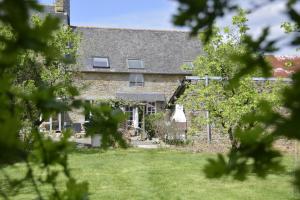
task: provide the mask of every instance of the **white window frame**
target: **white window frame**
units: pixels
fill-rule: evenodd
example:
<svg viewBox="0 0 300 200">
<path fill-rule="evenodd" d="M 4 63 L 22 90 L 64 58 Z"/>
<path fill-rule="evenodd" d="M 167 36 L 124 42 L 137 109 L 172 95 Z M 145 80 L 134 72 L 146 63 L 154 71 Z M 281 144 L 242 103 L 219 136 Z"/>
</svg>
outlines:
<svg viewBox="0 0 300 200">
<path fill-rule="evenodd" d="M 128 117 L 126 121 L 128 127 L 133 126 L 134 121 L 133 117 L 134 119 L 133 114 L 134 116 L 134 107 L 132 106 L 126 106 L 125 109 L 125 113 L 128 113 Z M 131 118 L 133 119 L 130 119 Z"/>
<path fill-rule="evenodd" d="M 156 102 L 147 102 L 146 107 L 146 114 L 155 114 L 157 111 Z M 149 108 L 154 109 L 150 111 L 149 112 Z"/>
<path fill-rule="evenodd" d="M 189 61 L 187 60 L 183 62 L 183 65 L 189 66 L 192 70 L 194 67 L 193 61 Z"/>
<path fill-rule="evenodd" d="M 90 102 L 91 105 L 95 104 L 96 101 L 92 99 L 87 99 L 84 101 L 89 102 Z M 88 123 L 89 121 L 90 120 L 86 119 L 86 115 L 84 115 L 84 123 Z M 93 116 L 92 115 L 91 111 L 89 114 L 89 117 Z"/>
<path fill-rule="evenodd" d="M 42 124 L 43 125 L 49 125 L 49 130 L 51 133 L 54 129 L 53 128 L 53 122 L 54 122 L 53 118 L 54 118 L 53 116 L 49 116 L 49 118 L 48 119 L 43 121 Z M 56 117 L 58 125 L 57 129 L 54 130 L 56 131 L 62 131 L 62 115 L 61 113 L 57 113 Z M 43 119 L 43 117 L 41 114 L 40 116 L 40 121 L 44 120 Z"/>
<path fill-rule="evenodd" d="M 100 56 L 93 56 L 92 59 L 92 64 L 93 68 L 110 68 L 110 62 L 108 57 L 102 56 L 104 57 Z M 106 62 L 106 66 L 99 66 L 95 65 L 95 59 L 104 59 L 106 60 L 102 62 Z"/>
<path fill-rule="evenodd" d="M 127 61 L 127 65 L 128 69 L 144 69 L 144 63 L 142 59 L 130 58 L 128 58 Z M 129 62 L 131 60 L 136 61 L 140 61 L 141 63 L 141 67 L 135 68 L 137 67 L 130 67 Z"/>
<path fill-rule="evenodd" d="M 144 74 L 140 74 L 136 73 L 137 74 L 129 74 L 129 86 L 132 87 L 138 86 L 143 87 L 145 83 Z M 135 80 L 133 83 L 131 80 L 131 76 L 135 76 L 133 75 L 141 75 L 143 78 L 143 82 L 138 82 L 135 78 Z"/>
</svg>

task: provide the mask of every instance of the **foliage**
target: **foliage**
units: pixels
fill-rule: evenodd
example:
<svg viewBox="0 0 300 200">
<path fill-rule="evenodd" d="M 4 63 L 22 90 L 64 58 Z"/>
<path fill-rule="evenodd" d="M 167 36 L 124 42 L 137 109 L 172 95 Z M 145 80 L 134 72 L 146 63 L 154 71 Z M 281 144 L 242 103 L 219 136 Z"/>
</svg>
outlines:
<svg viewBox="0 0 300 200">
<path fill-rule="evenodd" d="M 54 86 L 56 87 L 54 91 L 57 97 L 64 100 L 77 94 L 76 90 L 72 85 L 72 79 L 74 71 L 74 66 L 70 64 L 74 63 L 77 55 L 77 51 L 79 43 L 79 35 L 73 32 L 71 28 L 65 25 L 52 32 L 52 37 L 48 41 L 49 48 L 56 49 L 55 55 L 50 59 L 44 56 L 39 52 L 28 50 L 24 50 L 19 54 L 17 56 L 17 60 L 15 65 L 5 70 L 5 74 L 13 76 L 13 83 L 16 88 L 27 95 L 29 95 L 38 88 L 45 87 L 45 88 Z M 29 122 L 33 118 L 38 119 L 42 112 L 31 102 L 23 102 L 24 108 L 22 119 L 23 117 L 24 122 Z M 43 20 L 36 16 L 31 17 L 31 23 L 40 28 L 44 23 Z M 4 32 L 7 35 L 13 35 L 12 31 L 6 26 L 2 26 L 0 32 Z M 34 124 L 27 123 L 29 127 Z M 65 59 L 67 54 L 70 59 Z M 25 125 L 23 122 L 23 128 Z M 71 46 L 67 44 L 72 44 Z"/>
<path fill-rule="evenodd" d="M 31 21 L 31 13 L 36 12 L 42 12 L 43 8 L 34 0 L 2 0 L 0 4 L 0 21 L 1 25 L 0 32 L 0 169 L 6 179 L 2 180 L 9 185 L 8 189 L 16 194 L 25 182 L 31 184 L 38 199 L 88 199 L 88 186 L 86 182 L 77 182 L 72 175 L 68 163 L 69 144 L 68 140 L 70 133 L 65 131 L 60 141 L 55 142 L 39 132 L 38 126 L 44 121 L 39 119 L 40 114 L 45 119 L 54 114 L 86 107 L 85 103 L 75 99 L 79 94 L 76 88 L 72 86 L 72 68 L 70 64 L 74 63 L 79 39 L 69 27 L 60 27 L 59 19 L 49 15 L 42 20 L 35 17 Z M 24 162 L 26 166 L 26 174 L 21 178 L 13 179 L 2 170 L 6 166 L 17 162 Z M 95 112 L 104 112 L 102 119 L 111 118 L 113 111 L 97 108 Z M 62 175 L 65 179 L 65 191 L 58 186 L 58 179 Z M 109 123 L 107 127 L 112 126 L 111 130 L 115 130 L 118 118 L 114 118 L 113 122 Z M 1 187 L 0 195 L 7 200 L 8 191 Z M 45 193 L 41 192 L 41 185 L 50 187 L 52 191 Z M 24 137 L 25 131 L 30 138 Z M 102 134 L 114 134 L 109 131 Z"/>
<path fill-rule="evenodd" d="M 124 115 L 123 111 L 118 108 L 112 108 L 111 105 L 107 104 L 97 105 L 91 106 L 93 105 L 86 104 L 85 110 L 86 114 L 90 114 L 91 116 L 88 123 L 85 124 L 85 127 L 87 135 L 101 134 L 102 135 L 101 142 L 101 147 L 105 149 L 106 149 L 111 146 L 112 143 L 118 143 L 121 147 L 125 148 L 127 145 L 125 141 L 123 140 L 122 135 L 118 130 L 119 123 L 126 120 L 126 115 Z"/>
<path fill-rule="evenodd" d="M 235 162 L 229 162 L 223 155 L 219 155 L 218 160 L 210 161 L 210 165 L 206 167 L 211 169 L 208 175 L 211 177 L 219 177 L 225 174 L 237 174 L 241 177 L 245 177 L 250 172 L 254 170 L 260 176 L 264 176 L 268 170 L 273 169 L 278 154 L 272 150 L 273 143 L 280 137 L 299 140 L 299 134 L 300 126 L 298 122 L 300 118 L 298 105 L 300 100 L 299 92 L 300 80 L 300 72 L 296 72 L 292 77 L 292 86 L 283 90 L 283 104 L 288 114 L 284 114 L 276 110 L 272 109 L 272 104 L 264 102 L 260 103 L 259 112 L 255 112 L 246 115 L 241 123 L 249 128 L 237 129 L 235 134 L 240 143 L 240 148 L 230 152 L 227 157 L 234 158 Z M 206 36 L 205 42 L 208 42 L 211 37 L 213 37 L 212 30 L 213 25 L 218 17 L 223 17 L 237 10 L 239 6 L 240 1 L 218 0 L 200 0 L 196 1 L 178 0 L 179 4 L 180 2 L 178 13 L 174 18 L 175 24 L 183 26 L 186 25 L 190 27 L 193 34 L 197 34 L 202 28 L 209 27 L 205 32 Z M 259 68 L 265 76 L 270 76 L 272 70 L 264 58 L 264 54 L 272 53 L 278 49 L 278 45 L 284 38 L 269 38 L 270 33 L 268 26 L 261 30 L 261 33 L 257 39 L 246 33 L 242 42 L 245 47 L 245 52 L 234 54 L 229 59 L 240 62 L 242 65 L 230 80 L 231 83 L 238 83 L 241 78 L 253 72 Z M 300 14 L 297 9 L 299 1 L 295 0 L 286 0 L 285 8 L 284 12 L 289 20 L 287 24 L 283 25 L 287 32 L 296 31 L 296 34 L 291 35 L 291 40 L 290 45 L 299 46 L 300 40 L 299 32 L 297 28 L 300 24 Z M 251 3 L 247 12 L 254 12 L 260 8 L 278 2 L 273 0 L 266 0 L 255 3 Z M 300 189 L 298 172 L 296 174 L 294 184 Z M 252 121 L 259 121 L 254 126 Z M 268 129 L 269 134 L 262 134 Z M 195 6 L 195 4 L 200 4 L 200 1 L 202 6 Z"/>
<path fill-rule="evenodd" d="M 165 134 L 166 134 L 164 130 L 165 125 L 164 114 L 165 113 L 159 112 L 158 113 L 147 115 L 145 117 L 145 129 L 149 137 L 151 138 L 155 137 L 164 138 Z"/>
<path fill-rule="evenodd" d="M 213 31 L 213 25 L 216 18 L 224 16 L 225 12 L 231 10 L 236 7 L 230 3 L 232 2 L 228 0 L 199 0 L 195 1 L 185 0 L 177 0 L 179 3 L 178 13 L 174 16 L 173 21 L 175 25 L 182 26 L 188 26 L 191 30 L 191 35 L 197 35 L 199 30 L 204 29 L 205 31 L 205 41 L 208 41 L 209 37 Z"/>
<path fill-rule="evenodd" d="M 233 17 L 232 21 L 234 26 L 233 28 L 227 27 L 221 32 L 218 28 L 214 28 L 214 35 L 210 37 L 210 42 L 206 43 L 204 47 L 205 54 L 198 56 L 194 63 L 194 74 L 200 77 L 209 76 L 214 76 L 223 77 L 223 80 L 211 80 L 207 86 L 203 80 L 195 84 L 190 84 L 185 94 L 181 96 L 180 103 L 190 110 L 208 110 L 211 114 L 208 122 L 215 125 L 221 133 L 228 134 L 233 149 L 237 149 L 239 145 L 233 132 L 238 128 L 245 128 L 241 121 L 241 117 L 248 113 L 257 112 L 260 100 L 267 100 L 272 103 L 274 109 L 279 108 L 279 95 L 277 95 L 280 85 L 266 82 L 262 84 L 252 81 L 251 77 L 245 77 L 240 80 L 239 86 L 228 89 L 228 80 L 234 77 L 235 73 L 239 67 L 240 63 L 230 59 L 230 55 L 235 54 L 240 54 L 245 51 L 245 47 L 241 42 L 248 28 L 246 24 L 247 20 L 244 10 L 239 10 L 238 15 Z M 207 123 L 205 116 L 198 114 L 198 121 Z M 260 73 L 252 73 L 252 75 L 256 75 Z"/>
</svg>

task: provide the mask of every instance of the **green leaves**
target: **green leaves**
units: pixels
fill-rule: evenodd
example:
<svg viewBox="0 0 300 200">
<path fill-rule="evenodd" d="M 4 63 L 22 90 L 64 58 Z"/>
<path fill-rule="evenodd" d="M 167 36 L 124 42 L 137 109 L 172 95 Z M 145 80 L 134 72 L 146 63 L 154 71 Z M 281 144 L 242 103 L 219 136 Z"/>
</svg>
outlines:
<svg viewBox="0 0 300 200">
<path fill-rule="evenodd" d="M 9 27 L 14 35 L 15 36 L 11 38 L 7 38 L 0 35 L 0 43 L 5 44 L 5 48 L 0 52 L 0 70 L 10 67 L 16 63 L 16 58 L 20 52 L 25 49 L 29 50 L 29 49 L 40 52 L 49 57 L 53 57 L 55 53 L 51 48 L 47 48 L 48 45 L 47 42 L 52 36 L 52 31 L 58 28 L 59 20 L 56 18 L 51 17 L 47 17 L 42 25 L 38 26 L 32 26 L 30 23 L 30 16 L 29 14 L 31 10 L 41 11 L 42 7 L 38 5 L 35 0 L 26 1 L 22 0 L 3 0 L 0 4 L 0 10 L 2 11 L 3 15 L 0 16 L 0 20 L 2 24 L 2 27 L 5 26 Z"/>
<path fill-rule="evenodd" d="M 227 11 L 235 8 L 235 6 L 231 4 L 229 0 L 197 0 L 193 1 L 187 0 L 177 0 L 179 3 L 179 7 L 176 15 L 173 16 L 173 24 L 180 26 L 185 26 L 189 27 L 191 31 L 191 35 L 197 35 L 198 31 L 205 31 L 205 40 L 207 43 L 213 32 L 213 25 L 215 21 L 218 17 L 222 17 Z"/>
<path fill-rule="evenodd" d="M 219 178 L 223 176 L 232 176 L 234 179 L 242 181 L 246 179 L 249 173 L 255 173 L 259 178 L 264 178 L 270 173 L 279 172 L 283 172 L 284 168 L 281 164 L 281 155 L 279 151 L 273 148 L 273 143 L 274 139 L 271 135 L 262 134 L 261 130 L 257 129 L 253 129 L 251 132 L 247 132 L 247 135 L 243 134 L 236 134 L 236 139 L 241 143 L 237 149 L 233 149 L 228 153 L 226 157 L 224 155 L 220 155 L 215 159 L 210 159 L 204 170 L 208 178 Z"/>
<path fill-rule="evenodd" d="M 48 184 L 52 189 L 50 199 L 87 199 L 87 183 L 78 183 L 73 179 L 67 162 L 69 145 L 68 139 L 71 133 L 64 132 L 63 137 L 58 142 L 46 137 L 37 130 L 41 122 L 39 118 L 42 114 L 44 118 L 48 117 L 52 114 L 70 110 L 74 107 L 78 108 L 82 104 L 78 100 L 74 100 L 74 96 L 78 95 L 78 90 L 71 85 L 71 75 L 69 66 L 66 65 L 65 54 L 70 54 L 75 59 L 79 38 L 69 27 L 59 29 L 59 19 L 49 16 L 42 20 L 35 18 L 31 22 L 30 15 L 33 10 L 38 11 L 42 10 L 35 0 L 4 0 L 0 2 L 0 10 L 1 14 L 0 19 L 1 26 L 0 31 L 0 167 L 22 161 L 26 163 L 26 176 L 12 181 L 10 177 L 6 176 L 7 183 L 16 191 L 23 186 L 22 183 L 28 181 L 32 184 L 38 198 L 43 200 L 45 195 L 40 192 L 39 184 Z M 62 173 L 66 178 L 67 187 L 65 192 L 57 188 L 57 179 Z M 8 198 L 5 190 L 1 190 L 1 196 Z M 72 42 L 72 47 L 66 44 Z M 39 167 L 37 171 L 35 167 Z"/>
<path fill-rule="evenodd" d="M 126 120 L 126 117 L 124 113 L 119 109 L 113 109 L 110 105 L 106 104 L 102 104 L 94 106 L 90 105 L 91 104 L 86 104 L 85 107 L 85 111 L 87 115 L 90 114 L 91 116 L 89 122 L 85 123 L 85 127 L 87 135 L 91 135 L 100 134 L 101 136 L 101 147 L 105 149 L 106 149 L 111 146 L 115 143 L 119 144 L 122 148 L 127 146 L 126 142 L 122 137 L 121 133 L 118 130 L 119 126 L 122 121 Z"/>
<path fill-rule="evenodd" d="M 208 164 L 205 165 L 204 170 L 205 174 L 207 178 L 221 178 L 224 174 L 228 174 L 227 163 L 223 155 L 219 154 L 218 155 L 217 161 L 216 159 L 208 159 Z"/>
<path fill-rule="evenodd" d="M 14 92 L 9 90 L 13 81 L 7 77 L 0 79 L 0 165 L 6 164 L 13 163 L 19 160 L 23 160 L 26 158 L 27 154 L 24 148 L 24 144 L 20 141 L 20 137 L 19 133 L 21 128 L 20 114 L 22 110 L 20 105 L 16 105 L 16 100 Z"/>
<path fill-rule="evenodd" d="M 202 82 L 195 84 L 191 84 L 185 92 L 185 95 L 181 97 L 180 101 L 188 110 L 206 110 L 210 112 L 210 118 L 208 122 L 200 113 L 195 121 L 203 124 L 207 122 L 214 124 L 215 128 L 222 133 L 228 135 L 232 145 L 231 151 L 226 155 L 220 155 L 215 159 L 209 159 L 207 164 L 204 170 L 208 178 L 219 178 L 223 176 L 231 176 L 235 179 L 240 180 L 245 180 L 250 173 L 254 173 L 258 176 L 264 178 L 270 172 L 281 172 L 284 170 L 280 163 L 281 154 L 273 148 L 273 144 L 279 134 L 271 134 L 272 130 L 277 129 L 272 126 L 273 121 L 277 119 L 283 121 L 279 115 L 273 115 L 272 113 L 278 110 L 281 105 L 281 97 L 278 92 L 285 86 L 281 81 L 274 83 L 266 81 L 263 83 L 256 82 L 252 80 L 252 76 L 263 74 L 268 75 L 271 68 L 261 52 L 251 53 L 255 50 L 261 48 L 262 51 L 271 51 L 273 46 L 273 42 L 267 43 L 263 48 L 261 44 L 269 34 L 267 28 L 255 42 L 246 32 L 248 28 L 246 24 L 247 20 L 244 10 L 239 10 L 239 15 L 233 17 L 233 28 L 227 27 L 223 33 L 220 28 L 215 28 L 209 42 L 205 44 L 205 55 L 200 55 L 194 62 L 194 74 L 201 77 L 206 75 L 223 77 L 223 80 L 210 80 L 207 86 Z M 258 72 L 258 67 L 262 67 L 262 73 Z M 240 83 L 237 85 L 232 85 L 232 83 Z"/>
<path fill-rule="evenodd" d="M 62 198 L 60 199 L 67 200 L 88 200 L 88 183 L 85 182 L 81 183 L 76 183 L 78 182 L 74 179 L 71 179 L 66 183 L 67 189 L 63 194 Z"/>
</svg>

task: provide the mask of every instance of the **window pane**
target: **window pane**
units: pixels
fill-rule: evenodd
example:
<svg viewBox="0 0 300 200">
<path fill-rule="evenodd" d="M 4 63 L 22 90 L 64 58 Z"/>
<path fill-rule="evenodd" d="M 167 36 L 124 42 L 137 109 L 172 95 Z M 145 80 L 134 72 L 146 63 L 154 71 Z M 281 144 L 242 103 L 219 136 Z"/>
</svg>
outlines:
<svg viewBox="0 0 300 200">
<path fill-rule="evenodd" d="M 139 69 L 140 68 L 144 68 L 142 60 L 136 59 L 128 59 L 128 68 Z"/>
<path fill-rule="evenodd" d="M 133 86 L 143 86 L 144 84 L 144 78 L 143 74 L 130 74 L 129 77 L 129 82 L 130 84 L 128 85 Z"/>
<path fill-rule="evenodd" d="M 188 68 L 193 69 L 194 67 L 193 62 L 191 61 L 184 61 L 184 63 L 182 63 L 188 67 Z"/>
<path fill-rule="evenodd" d="M 93 67 L 98 67 L 109 68 L 109 63 L 108 58 L 102 57 L 94 57 L 93 60 Z"/>
<path fill-rule="evenodd" d="M 126 105 L 125 112 L 126 112 L 128 117 L 127 120 L 127 126 L 132 126 L 133 122 L 133 107 L 127 106 Z"/>
<path fill-rule="evenodd" d="M 144 81 L 144 77 L 143 74 L 136 74 L 136 82 L 141 83 L 145 82 Z"/>
<path fill-rule="evenodd" d="M 147 114 L 155 114 L 156 112 L 156 103 L 154 102 L 148 102 L 146 108 L 147 106 L 146 113 Z"/>
</svg>

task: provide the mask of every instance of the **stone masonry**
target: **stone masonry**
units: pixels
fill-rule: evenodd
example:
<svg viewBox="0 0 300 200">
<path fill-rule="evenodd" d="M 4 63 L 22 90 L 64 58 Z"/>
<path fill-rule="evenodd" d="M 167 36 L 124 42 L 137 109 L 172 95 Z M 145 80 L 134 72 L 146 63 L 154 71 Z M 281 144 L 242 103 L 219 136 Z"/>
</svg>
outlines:
<svg viewBox="0 0 300 200">
<path fill-rule="evenodd" d="M 154 93 L 161 93 L 165 95 L 166 101 L 170 98 L 184 76 L 180 75 L 165 75 L 149 74 L 145 74 L 144 77 L 145 82 L 144 86 L 137 86 L 129 87 L 129 74 L 117 73 L 99 73 L 95 72 L 93 73 L 82 73 L 76 77 L 74 81 L 77 86 L 81 89 L 81 94 L 80 98 L 84 100 L 116 99 L 115 93 L 120 92 L 129 92 L 145 93 L 149 92 Z M 75 122 L 84 123 L 84 117 L 81 111 L 75 111 L 69 114 L 71 122 Z M 157 109 L 163 109 L 161 104 L 161 108 Z"/>
</svg>

